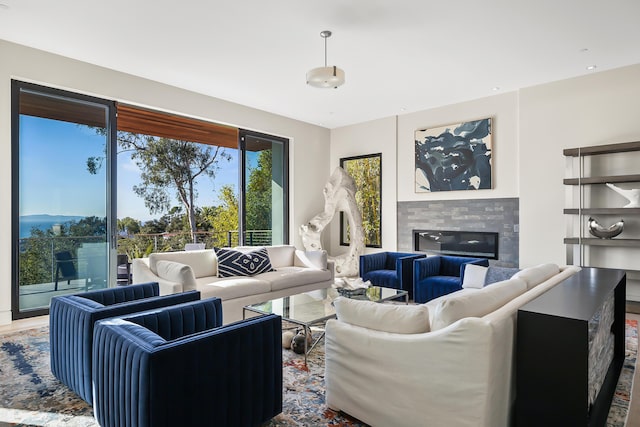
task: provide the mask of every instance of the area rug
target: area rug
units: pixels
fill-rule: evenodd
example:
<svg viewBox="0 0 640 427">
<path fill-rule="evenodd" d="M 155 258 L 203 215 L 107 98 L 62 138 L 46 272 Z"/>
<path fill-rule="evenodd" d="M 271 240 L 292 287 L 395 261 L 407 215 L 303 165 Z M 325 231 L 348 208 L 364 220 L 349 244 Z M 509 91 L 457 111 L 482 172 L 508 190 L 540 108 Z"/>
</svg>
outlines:
<svg viewBox="0 0 640 427">
<path fill-rule="evenodd" d="M 50 372 L 48 330 L 44 327 L 0 336 L 0 426 L 49 426 L 94 427 L 98 425 L 93 418 L 92 408 L 57 380 Z M 283 412 L 268 422 L 263 427 L 318 426 L 340 426 L 359 427 L 365 425 L 340 413 L 328 409 L 324 403 L 324 346 L 321 341 L 310 355 L 306 367 L 302 356 L 283 349 L 283 367 L 284 389 Z M 637 353 L 638 331 L 637 321 L 627 320 L 626 329 L 626 357 L 607 422 L 607 427 L 624 427 L 629 409 Z"/>
</svg>

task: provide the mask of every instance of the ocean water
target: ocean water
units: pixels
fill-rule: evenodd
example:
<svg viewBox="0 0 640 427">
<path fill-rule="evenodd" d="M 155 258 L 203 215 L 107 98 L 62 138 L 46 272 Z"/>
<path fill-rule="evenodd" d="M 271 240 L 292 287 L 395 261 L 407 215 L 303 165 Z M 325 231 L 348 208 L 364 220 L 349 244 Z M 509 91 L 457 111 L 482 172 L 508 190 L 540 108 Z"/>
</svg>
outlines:
<svg viewBox="0 0 640 427">
<path fill-rule="evenodd" d="M 19 226 L 19 238 L 27 238 L 31 236 L 31 231 L 35 228 L 44 231 L 51 230 L 54 225 L 59 224 L 67 225 L 74 221 L 78 221 L 85 217 L 79 216 L 70 216 L 32 215 L 28 215 L 26 216 L 21 216 Z"/>
</svg>

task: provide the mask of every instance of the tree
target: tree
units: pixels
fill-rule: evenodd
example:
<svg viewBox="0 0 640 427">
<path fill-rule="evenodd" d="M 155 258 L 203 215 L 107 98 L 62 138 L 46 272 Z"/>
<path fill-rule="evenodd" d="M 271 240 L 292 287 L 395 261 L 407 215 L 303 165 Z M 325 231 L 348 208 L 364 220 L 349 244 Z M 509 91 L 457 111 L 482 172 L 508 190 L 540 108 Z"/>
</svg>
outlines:
<svg viewBox="0 0 640 427">
<path fill-rule="evenodd" d="M 70 223 L 69 230 L 69 236 L 106 236 L 107 234 L 106 218 L 101 218 L 94 216 L 90 216 L 82 219 L 77 222 L 74 221 Z"/>
<path fill-rule="evenodd" d="M 367 157 L 353 161 L 345 163 L 345 170 L 354 180 L 357 188 L 356 199 L 358 205 L 361 211 L 366 244 L 369 245 L 380 245 L 381 240 L 380 231 L 380 169 L 380 161 L 378 157 Z"/>
<path fill-rule="evenodd" d="M 131 157 L 141 170 L 141 183 L 133 187 L 133 191 L 145 200 L 145 205 L 151 214 L 166 212 L 170 210 L 172 197 L 171 190 L 182 205 L 186 214 L 192 241 L 196 241 L 196 206 L 197 192 L 196 185 L 200 177 L 207 177 L 214 179 L 218 168 L 217 163 L 223 159 L 229 160 L 230 156 L 225 152 L 223 147 L 202 144 L 161 137 L 123 132 L 118 132 L 118 143 L 123 150 L 132 152 Z M 87 160 L 87 169 L 94 174 L 101 166 L 103 158 L 92 157 Z"/>
<path fill-rule="evenodd" d="M 118 231 L 124 233 L 129 236 L 136 234 L 140 232 L 141 226 L 140 221 L 130 217 L 125 217 L 117 220 L 117 225 Z"/>
<path fill-rule="evenodd" d="M 246 195 L 246 218 L 247 230 L 271 230 L 272 226 L 272 153 L 270 149 L 261 151 L 257 159 L 257 166 L 251 169 L 248 180 Z"/>
<path fill-rule="evenodd" d="M 230 185 L 224 185 L 219 191 L 218 197 L 221 203 L 219 206 L 202 208 L 202 216 L 210 225 L 215 234 L 215 240 L 214 245 L 223 246 L 227 244 L 226 237 L 221 232 L 238 230 L 239 211 L 238 210 L 238 199 L 234 187 Z"/>
</svg>

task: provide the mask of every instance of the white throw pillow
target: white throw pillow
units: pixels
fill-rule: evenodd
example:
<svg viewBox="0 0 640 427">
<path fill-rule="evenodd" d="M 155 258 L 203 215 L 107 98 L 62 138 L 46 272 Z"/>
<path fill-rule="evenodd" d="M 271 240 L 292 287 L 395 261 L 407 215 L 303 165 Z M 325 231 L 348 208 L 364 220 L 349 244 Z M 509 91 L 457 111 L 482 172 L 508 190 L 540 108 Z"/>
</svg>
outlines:
<svg viewBox="0 0 640 427">
<path fill-rule="evenodd" d="M 547 263 L 549 264 L 542 264 L 524 269 L 515 274 L 512 278 L 519 278 L 527 283 L 527 288 L 531 289 L 536 286 L 549 279 L 553 276 L 559 274 L 560 270 L 557 264 Z"/>
<path fill-rule="evenodd" d="M 488 268 L 483 266 L 472 264 L 466 264 L 465 266 L 463 283 L 461 288 L 475 288 L 479 289 L 484 287 L 485 277 L 487 273 Z"/>
<path fill-rule="evenodd" d="M 177 283 L 181 283 L 183 287 L 183 291 L 191 290 L 195 290 L 197 289 L 195 277 L 192 268 L 188 265 L 172 261 L 158 260 L 156 266 L 158 276 L 169 281 Z"/>
<path fill-rule="evenodd" d="M 387 332 L 403 334 L 412 334 L 429 332 L 429 316 L 427 307 L 423 305 L 404 305 L 379 303 L 371 301 L 357 300 L 342 297 L 338 297 L 334 302 L 337 318 L 342 321 L 350 324 L 370 329 Z"/>
<path fill-rule="evenodd" d="M 444 328 L 457 321 L 463 318 L 470 317 L 482 317 L 494 311 L 521 294 L 527 290 L 527 285 L 523 280 L 517 279 L 511 279 L 506 281 L 500 282 L 473 292 L 443 300 L 436 306 L 435 313 L 432 319 L 431 328 L 432 331 Z"/>
</svg>

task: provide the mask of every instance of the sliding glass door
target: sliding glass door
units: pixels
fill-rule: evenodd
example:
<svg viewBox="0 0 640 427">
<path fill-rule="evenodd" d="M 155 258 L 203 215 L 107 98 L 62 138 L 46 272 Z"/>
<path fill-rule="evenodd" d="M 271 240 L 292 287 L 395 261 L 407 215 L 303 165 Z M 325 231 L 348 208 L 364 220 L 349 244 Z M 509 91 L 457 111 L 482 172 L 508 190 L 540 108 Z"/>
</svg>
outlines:
<svg viewBox="0 0 640 427">
<path fill-rule="evenodd" d="M 288 244 L 288 140 L 254 132 L 241 130 L 240 139 L 242 156 L 241 179 L 241 194 L 242 202 L 241 227 L 245 246 Z"/>
<path fill-rule="evenodd" d="M 12 81 L 12 146 L 13 190 L 12 199 L 13 221 L 13 295 L 12 308 L 14 319 L 46 313 L 52 296 L 107 287 L 111 281 L 110 266 L 113 244 L 115 186 L 111 185 L 114 176 L 111 159 L 114 148 L 115 106 L 113 102 L 16 81 Z"/>
</svg>

